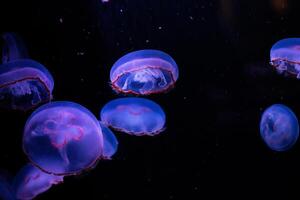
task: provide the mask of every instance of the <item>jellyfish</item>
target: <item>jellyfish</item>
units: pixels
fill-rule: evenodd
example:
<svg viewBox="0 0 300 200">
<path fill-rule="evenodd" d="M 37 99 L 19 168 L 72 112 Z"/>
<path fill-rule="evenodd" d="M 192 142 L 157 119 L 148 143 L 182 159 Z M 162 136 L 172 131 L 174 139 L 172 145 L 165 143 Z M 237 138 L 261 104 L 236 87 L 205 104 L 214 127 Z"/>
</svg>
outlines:
<svg viewBox="0 0 300 200">
<path fill-rule="evenodd" d="M 15 199 L 13 194 L 10 181 L 7 178 L 7 177 L 2 174 L 0 174 L 0 199 L 3 200 L 13 200 Z"/>
<path fill-rule="evenodd" d="M 300 38 L 286 38 L 288 39 L 283 39 L 274 44 L 271 50 L 270 55 L 270 64 L 275 68 L 277 72 L 281 74 L 285 74 L 296 77 L 298 80 L 300 77 Z"/>
<path fill-rule="evenodd" d="M 36 61 L 28 58 L 26 48 L 22 41 L 16 34 L 12 33 L 6 33 L 2 35 L 4 42 L 3 48 L 2 63 L 0 66 L 0 107 L 5 108 L 16 110 L 27 110 L 37 106 L 42 103 L 49 102 L 52 97 L 52 93 L 54 85 L 54 81 L 50 73 L 43 65 Z"/>
<path fill-rule="evenodd" d="M 76 103 L 65 101 L 58 101 L 45 104 L 34 111 L 28 119 L 25 125 L 23 137 L 23 148 L 30 161 L 45 172 L 57 175 L 72 175 L 80 173 L 85 170 L 95 167 L 98 159 L 103 155 L 103 137 L 100 125 L 95 116 L 86 108 Z"/>
<path fill-rule="evenodd" d="M 102 159 L 111 159 L 112 156 L 116 153 L 118 146 L 118 141 L 114 134 L 104 123 L 100 122 L 101 130 L 102 128 L 103 140 L 103 152 Z"/>
<path fill-rule="evenodd" d="M 299 126 L 297 118 L 291 109 L 284 105 L 280 104 L 274 104 L 266 109 L 263 114 L 261 118 L 260 127 L 260 133 L 262 138 L 266 144 L 269 148 L 275 151 L 284 151 L 288 150 L 293 147 L 297 140 L 299 135 Z"/>
<path fill-rule="evenodd" d="M 63 176 L 58 176 L 46 173 L 42 171 L 38 168 L 31 164 L 27 164 L 18 172 L 13 181 L 12 186 L 14 194 L 16 198 L 16 199 L 25 200 L 29 200 L 34 198 L 38 195 L 48 190 L 53 186 L 51 185 L 56 185 L 63 182 Z"/>
<path fill-rule="evenodd" d="M 138 50 L 130 53 L 122 57 L 115 63 L 111 69 L 110 74 L 110 78 L 112 87 L 116 92 L 120 93 L 140 95 L 147 95 L 155 93 L 159 93 L 171 89 L 174 85 L 177 79 L 179 74 L 177 65 L 173 58 L 167 54 L 161 51 L 157 50 Z"/>
<path fill-rule="evenodd" d="M 106 104 L 102 109 L 100 113 L 100 117 L 103 123 L 119 131 L 138 136 L 147 135 L 151 136 L 160 133 L 164 128 L 166 118 L 163 109 L 159 105 L 152 101 L 144 98 L 128 97 L 126 98 L 121 98 L 113 100 Z"/>
</svg>

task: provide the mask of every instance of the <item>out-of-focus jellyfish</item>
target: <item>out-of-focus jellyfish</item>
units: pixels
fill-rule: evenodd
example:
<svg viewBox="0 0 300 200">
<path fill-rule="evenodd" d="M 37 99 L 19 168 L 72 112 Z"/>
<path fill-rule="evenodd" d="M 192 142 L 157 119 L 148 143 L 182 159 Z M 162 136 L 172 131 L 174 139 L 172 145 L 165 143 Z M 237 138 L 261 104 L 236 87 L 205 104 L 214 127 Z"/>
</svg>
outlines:
<svg viewBox="0 0 300 200">
<path fill-rule="evenodd" d="M 18 173 L 14 179 L 12 186 L 16 199 L 27 200 L 33 199 L 34 198 L 38 195 L 46 191 L 51 188 L 52 185 L 55 185 L 63 182 L 63 176 L 58 176 L 46 173 L 42 171 L 36 167 L 31 164 L 28 164 L 22 168 Z"/>
<path fill-rule="evenodd" d="M 23 139 L 23 145 L 24 151 L 30 160 L 37 166 L 46 172 L 58 175 L 70 175 L 79 173 L 86 169 L 93 168 L 96 164 L 103 154 L 103 135 L 98 121 L 94 115 L 88 110 L 82 106 L 76 103 L 64 101 L 59 101 L 46 104 L 40 107 L 30 116 L 25 125 Z"/>
<path fill-rule="evenodd" d="M 27 52 L 25 47 L 20 38 L 16 34 L 12 33 L 6 33 L 2 35 L 4 42 L 2 59 L 2 63 L 0 66 L 0 106 L 3 108 L 7 108 L 17 110 L 27 110 L 38 105 L 42 103 L 49 102 L 52 97 L 52 91 L 54 86 L 54 82 L 52 77 L 48 70 L 41 64 L 33 60 L 27 58 Z"/>
<path fill-rule="evenodd" d="M 100 122 L 100 125 L 102 129 L 103 139 L 103 152 L 102 159 L 111 159 L 112 156 L 116 153 L 118 146 L 118 141 L 114 134 L 104 123 Z"/>
<path fill-rule="evenodd" d="M 295 115 L 287 106 L 279 104 L 274 104 L 266 109 L 263 114 L 261 119 L 260 126 L 260 132 L 262 138 L 269 148 L 276 151 L 284 151 L 288 150 L 293 147 L 297 140 L 299 135 L 299 126 L 297 118 Z"/>
<path fill-rule="evenodd" d="M 270 64 L 276 69 L 278 73 L 283 73 L 297 77 L 299 80 L 300 76 L 300 38 L 289 38 L 278 41 L 274 44 L 271 50 L 270 55 Z"/>
<path fill-rule="evenodd" d="M 0 199 L 3 200 L 13 200 L 15 199 L 13 194 L 10 182 L 3 174 L 0 174 Z"/>
<path fill-rule="evenodd" d="M 159 93 L 168 90 L 173 87 L 177 79 L 179 74 L 177 65 L 173 58 L 167 54 L 161 51 L 155 50 L 138 50 L 130 53 L 122 57 L 115 63 L 111 69 L 110 74 L 110 78 L 113 89 L 118 92 L 140 95 L 147 95 L 155 93 Z"/>
<path fill-rule="evenodd" d="M 121 98 L 113 100 L 106 104 L 102 109 L 100 115 L 102 122 L 109 126 L 110 126 L 117 130 L 130 134 L 139 136 L 144 135 L 149 135 L 151 136 L 160 133 L 164 128 L 166 118 L 163 109 L 159 105 L 152 101 L 147 99 L 141 98 L 129 97 L 127 98 Z"/>
</svg>

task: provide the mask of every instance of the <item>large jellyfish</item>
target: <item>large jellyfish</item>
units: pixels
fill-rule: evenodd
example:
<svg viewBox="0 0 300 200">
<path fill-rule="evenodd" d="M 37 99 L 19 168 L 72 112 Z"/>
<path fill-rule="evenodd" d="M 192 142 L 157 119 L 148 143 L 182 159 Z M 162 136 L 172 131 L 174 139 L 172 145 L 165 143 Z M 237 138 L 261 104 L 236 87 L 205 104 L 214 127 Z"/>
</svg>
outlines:
<svg viewBox="0 0 300 200">
<path fill-rule="evenodd" d="M 31 164 L 28 164 L 22 168 L 18 173 L 14 179 L 12 186 L 16 199 L 27 200 L 29 200 L 46 191 L 51 188 L 52 185 L 55 185 L 63 182 L 63 176 L 58 176 L 46 173 L 42 171 L 36 167 Z"/>
<path fill-rule="evenodd" d="M 101 130 L 102 128 L 103 140 L 103 152 L 102 159 L 111 159 L 112 156 L 116 153 L 118 146 L 118 141 L 114 134 L 104 123 L 100 122 Z"/>
<path fill-rule="evenodd" d="M 293 147 L 297 140 L 299 135 L 299 126 L 297 118 L 293 112 L 287 106 L 280 104 L 274 104 L 266 109 L 263 114 L 261 119 L 260 126 L 260 133 L 262 138 L 269 148 L 275 151 L 284 151 L 288 150 Z"/>
<path fill-rule="evenodd" d="M 300 78 L 300 38 L 286 38 L 288 39 L 283 39 L 275 43 L 272 48 L 270 54 L 270 64 L 276 69 L 278 73 L 284 73 L 295 77 Z"/>
<path fill-rule="evenodd" d="M 115 63 L 111 69 L 110 74 L 111 85 L 115 91 L 124 93 L 128 94 L 145 95 L 166 91 L 173 87 L 177 79 L 179 74 L 177 65 L 173 58 L 167 54 L 161 51 L 157 50 L 138 50 L 130 53 L 122 57 Z"/>
<path fill-rule="evenodd" d="M 95 116 L 88 110 L 82 106 L 73 102 L 61 101 L 46 104 L 40 107 L 30 116 L 25 125 L 23 139 L 23 145 L 24 151 L 32 162 L 33 163 L 44 171 L 57 175 L 70 175 L 79 173 L 83 170 L 91 168 L 95 166 L 98 159 L 100 159 L 103 154 L 103 137 L 100 125 Z"/>
<path fill-rule="evenodd" d="M 54 86 L 54 82 L 52 77 L 48 70 L 41 64 L 36 61 L 26 58 L 28 57 L 26 49 L 22 41 L 16 34 L 12 33 L 6 33 L 2 35 L 4 42 L 2 59 L 2 63 L 0 66 L 0 107 L 17 110 L 27 110 L 40 104 L 45 102 L 49 102 L 52 97 L 52 91 Z"/>
<path fill-rule="evenodd" d="M 139 136 L 144 135 L 149 135 L 151 136 L 160 133 L 164 128 L 166 118 L 163 109 L 159 105 L 152 101 L 144 98 L 127 97 L 129 98 L 121 98 L 113 100 L 106 104 L 102 109 L 100 115 L 102 122 L 109 126 L 110 126 L 117 130 L 130 134 Z"/>
</svg>

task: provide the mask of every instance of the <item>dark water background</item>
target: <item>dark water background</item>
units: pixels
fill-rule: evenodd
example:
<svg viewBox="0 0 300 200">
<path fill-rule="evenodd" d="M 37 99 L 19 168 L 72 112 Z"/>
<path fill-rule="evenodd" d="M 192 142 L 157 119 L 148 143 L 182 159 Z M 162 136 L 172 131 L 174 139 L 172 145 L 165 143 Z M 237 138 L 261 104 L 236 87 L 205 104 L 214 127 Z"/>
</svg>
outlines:
<svg viewBox="0 0 300 200">
<path fill-rule="evenodd" d="M 117 134 L 120 144 L 118 152 L 111 161 L 100 162 L 96 169 L 76 177 L 66 177 L 64 184 L 54 187 L 36 199 L 207 199 L 231 197 L 242 199 L 251 196 L 258 198 L 263 194 L 277 197 L 281 195 L 286 199 L 293 195 L 297 195 L 300 173 L 300 146 L 299 141 L 291 151 L 283 153 L 274 153 L 265 146 L 259 135 L 259 122 L 263 109 L 274 103 L 283 103 L 293 109 L 296 115 L 300 117 L 300 81 L 278 75 L 268 66 L 270 48 L 277 40 L 288 37 L 300 37 L 300 7 L 297 0 L 164 0 L 113 0 L 105 5 L 98 0 L 80 0 L 76 1 L 58 0 L 44 1 L 34 0 L 18 1 L 14 0 L 8 1 L 0 0 L 0 32 L 14 31 L 20 34 L 25 40 L 32 58 L 44 64 L 55 78 L 54 100 L 65 100 L 74 101 L 88 107 L 97 117 L 102 106 L 110 100 L 118 97 L 109 86 L 109 72 L 112 65 L 119 57 L 131 51 L 148 48 L 163 50 L 171 55 L 178 63 L 180 74 L 175 89 L 166 94 L 155 95 L 148 97 L 163 106 L 167 116 L 167 130 L 157 137 L 134 137 L 122 134 Z M 24 113 L 0 111 L 1 130 L 0 145 L 0 168 L 13 175 L 27 162 L 21 146 L 22 133 L 25 122 L 31 112 Z"/>
</svg>

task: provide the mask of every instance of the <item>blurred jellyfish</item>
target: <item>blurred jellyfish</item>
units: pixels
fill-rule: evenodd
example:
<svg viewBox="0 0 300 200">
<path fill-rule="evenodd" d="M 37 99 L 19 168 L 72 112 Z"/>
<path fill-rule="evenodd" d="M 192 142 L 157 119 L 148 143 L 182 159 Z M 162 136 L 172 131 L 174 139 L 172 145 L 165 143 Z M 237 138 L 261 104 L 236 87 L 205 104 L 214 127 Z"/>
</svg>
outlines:
<svg viewBox="0 0 300 200">
<path fill-rule="evenodd" d="M 178 78 L 178 68 L 175 62 L 172 57 L 165 53 L 161 51 L 155 50 L 138 50 L 130 53 L 122 57 L 115 63 L 111 69 L 110 74 L 110 78 L 112 86 L 115 91 L 128 94 L 145 95 L 162 92 L 168 90 L 173 87 L 175 83 Z"/>
<path fill-rule="evenodd" d="M 2 60 L 2 65 L 0 65 L 0 107 L 17 110 L 27 110 L 36 106 L 42 103 L 51 101 L 52 96 L 52 91 L 54 86 L 54 82 L 52 77 L 48 70 L 41 64 L 33 60 L 26 58 L 28 57 L 26 49 L 22 41 L 16 34 L 12 33 L 6 33 L 2 35 L 4 42 Z"/>
<path fill-rule="evenodd" d="M 116 153 L 118 146 L 118 141 L 114 134 L 104 123 L 100 122 L 100 125 L 102 129 L 103 139 L 103 152 L 102 159 L 111 159 L 112 156 Z"/>
<path fill-rule="evenodd" d="M 55 185 L 63 182 L 63 176 L 58 176 L 50 174 L 47 174 L 31 164 L 28 164 L 22 168 L 18 173 L 14 179 L 12 186 L 16 199 L 25 200 L 29 200 L 34 198 L 38 195 L 46 191 L 51 188 L 52 185 Z"/>
<path fill-rule="evenodd" d="M 300 78 L 300 38 L 288 38 L 279 41 L 274 44 L 271 50 L 270 55 L 271 62 L 269 63 L 276 69 L 278 73 L 283 73 Z"/>
<path fill-rule="evenodd" d="M 3 174 L 0 174 L 0 199 L 3 200 L 13 200 L 15 199 L 13 193 L 10 182 L 7 177 Z"/>
<path fill-rule="evenodd" d="M 160 133 L 164 129 L 165 121 L 165 113 L 159 105 L 152 101 L 147 99 L 141 98 L 130 97 L 128 98 L 121 98 L 113 100 L 106 104 L 102 109 L 100 115 L 102 122 L 109 126 L 113 127 L 114 129 L 134 135 L 140 136 L 143 135 L 149 135 L 151 136 Z"/>
<path fill-rule="evenodd" d="M 40 107 L 30 116 L 25 125 L 23 139 L 23 145 L 24 151 L 30 160 L 37 166 L 46 172 L 58 175 L 70 175 L 79 173 L 84 170 L 94 167 L 97 160 L 103 155 L 103 138 L 101 128 L 98 121 L 92 113 L 81 105 L 72 102 L 62 101 L 49 103 Z"/>
<path fill-rule="evenodd" d="M 260 124 L 260 130 L 261 136 L 264 141 L 268 147 L 275 151 L 284 151 L 288 150 L 293 147 L 297 140 L 299 136 L 299 126 L 297 118 L 293 112 L 287 106 L 280 104 L 274 104 L 265 110 L 262 116 Z"/>
</svg>

